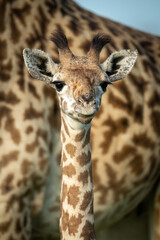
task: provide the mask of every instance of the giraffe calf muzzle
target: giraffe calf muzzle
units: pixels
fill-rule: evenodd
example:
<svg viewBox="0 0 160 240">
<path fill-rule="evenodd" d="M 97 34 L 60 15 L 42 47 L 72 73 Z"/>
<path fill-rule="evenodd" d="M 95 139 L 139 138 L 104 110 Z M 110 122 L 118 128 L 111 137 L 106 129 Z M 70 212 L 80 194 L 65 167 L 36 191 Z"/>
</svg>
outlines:
<svg viewBox="0 0 160 240">
<path fill-rule="evenodd" d="M 84 94 L 86 95 L 81 95 L 80 97 L 84 102 L 89 103 L 93 101 L 94 99 L 93 95 L 92 94 L 88 95 L 90 94 Z"/>
<path fill-rule="evenodd" d="M 78 98 L 77 103 L 80 104 L 85 107 L 90 106 L 92 106 L 96 105 L 96 101 L 93 95 L 85 94 L 86 95 L 82 95 Z"/>
<path fill-rule="evenodd" d="M 98 107 L 95 99 L 89 102 L 89 103 L 85 101 L 79 103 L 79 100 L 77 105 L 76 105 L 74 110 L 77 115 L 78 118 L 89 119 L 91 120 L 94 116 L 96 113 L 98 109 Z"/>
</svg>

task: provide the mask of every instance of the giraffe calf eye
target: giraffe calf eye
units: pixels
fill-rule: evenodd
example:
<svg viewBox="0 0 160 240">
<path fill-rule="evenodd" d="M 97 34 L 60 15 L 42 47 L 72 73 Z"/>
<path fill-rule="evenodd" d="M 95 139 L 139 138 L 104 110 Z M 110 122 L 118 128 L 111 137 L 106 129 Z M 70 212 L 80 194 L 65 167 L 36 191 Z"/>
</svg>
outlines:
<svg viewBox="0 0 160 240">
<path fill-rule="evenodd" d="M 100 85 L 103 91 L 104 92 L 105 92 L 107 87 L 109 83 L 110 82 L 102 82 Z"/>
<path fill-rule="evenodd" d="M 57 91 L 60 92 L 66 84 L 64 82 L 60 81 L 56 81 L 52 83 L 54 84 Z"/>
</svg>

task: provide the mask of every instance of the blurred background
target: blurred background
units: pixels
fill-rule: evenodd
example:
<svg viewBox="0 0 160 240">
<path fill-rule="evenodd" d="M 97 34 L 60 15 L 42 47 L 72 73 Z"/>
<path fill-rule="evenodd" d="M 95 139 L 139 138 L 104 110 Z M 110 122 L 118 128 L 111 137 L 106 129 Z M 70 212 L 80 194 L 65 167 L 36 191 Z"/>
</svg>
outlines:
<svg viewBox="0 0 160 240">
<path fill-rule="evenodd" d="M 124 24 L 146 32 L 160 36 L 160 0 L 75 0 L 78 4 L 87 9 L 99 15 L 106 17 Z"/>
</svg>

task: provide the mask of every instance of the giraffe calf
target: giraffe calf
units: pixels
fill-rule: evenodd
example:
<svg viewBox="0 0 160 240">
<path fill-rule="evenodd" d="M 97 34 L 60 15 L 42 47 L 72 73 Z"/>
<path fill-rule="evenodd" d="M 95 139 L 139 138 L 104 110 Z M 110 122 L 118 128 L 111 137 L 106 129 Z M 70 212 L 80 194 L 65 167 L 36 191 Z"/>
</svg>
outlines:
<svg viewBox="0 0 160 240">
<path fill-rule="evenodd" d="M 62 174 L 61 183 L 61 204 L 60 225 L 61 239 L 84 240 L 95 240 L 93 198 L 92 169 L 90 138 L 90 134 L 91 122 L 100 107 L 102 94 L 104 94 L 108 85 L 115 81 L 122 79 L 130 72 L 137 58 L 137 50 L 123 50 L 112 53 L 104 63 L 99 64 L 99 55 L 104 45 L 109 42 L 108 37 L 100 33 L 94 37 L 91 43 L 90 49 L 86 56 L 79 57 L 74 55 L 68 47 L 68 42 L 65 36 L 62 32 L 55 32 L 51 39 L 56 45 L 59 51 L 59 65 L 55 64 L 48 54 L 40 50 L 35 50 L 25 49 L 23 55 L 28 70 L 32 76 L 56 88 L 58 96 L 61 113 L 61 135 L 62 147 L 61 170 Z"/>
</svg>

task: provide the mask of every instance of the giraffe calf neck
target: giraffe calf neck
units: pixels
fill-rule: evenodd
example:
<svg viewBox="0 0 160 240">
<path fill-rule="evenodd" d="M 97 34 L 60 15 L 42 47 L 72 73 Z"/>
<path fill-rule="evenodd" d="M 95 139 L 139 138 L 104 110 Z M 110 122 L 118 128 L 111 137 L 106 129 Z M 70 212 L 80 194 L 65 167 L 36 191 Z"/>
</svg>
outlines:
<svg viewBox="0 0 160 240">
<path fill-rule="evenodd" d="M 71 127 L 67 117 L 62 114 L 61 138 L 62 144 L 62 149 L 61 170 L 62 174 L 61 189 L 61 208 L 60 225 L 61 239 L 83 239 L 87 240 L 91 239 L 95 239 L 94 225 L 93 204 L 93 196 L 92 173 L 91 151 L 90 148 L 90 130 L 91 124 L 83 124 L 81 128 L 77 127 L 78 126 Z M 77 122 L 73 120 L 73 122 Z"/>
</svg>

